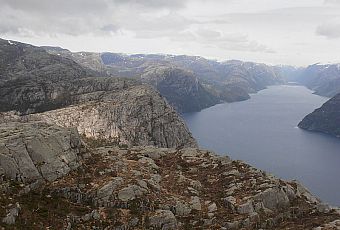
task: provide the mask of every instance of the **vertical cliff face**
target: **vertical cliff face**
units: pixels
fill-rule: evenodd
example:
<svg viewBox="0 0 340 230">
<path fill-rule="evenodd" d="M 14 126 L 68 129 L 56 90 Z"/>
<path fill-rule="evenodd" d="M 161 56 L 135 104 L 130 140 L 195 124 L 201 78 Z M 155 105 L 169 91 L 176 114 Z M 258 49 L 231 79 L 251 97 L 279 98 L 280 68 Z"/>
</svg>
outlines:
<svg viewBox="0 0 340 230">
<path fill-rule="evenodd" d="M 49 111 L 38 114 L 30 115 L 29 118 L 41 119 L 50 123 L 55 123 L 58 125 L 66 127 L 77 127 L 79 132 L 89 138 L 104 140 L 118 144 L 135 145 L 153 145 L 161 147 L 192 147 L 197 145 L 191 134 L 182 120 L 177 114 L 175 110 L 156 92 L 148 86 L 136 86 L 128 89 L 116 92 L 107 92 L 101 95 L 101 100 L 84 103 L 56 110 Z"/>
<path fill-rule="evenodd" d="M 305 117 L 298 125 L 300 128 L 312 131 L 320 132 L 328 134 L 335 136 L 340 137 L 340 94 L 338 94 L 332 98 L 320 107 L 310 114 Z"/>
</svg>

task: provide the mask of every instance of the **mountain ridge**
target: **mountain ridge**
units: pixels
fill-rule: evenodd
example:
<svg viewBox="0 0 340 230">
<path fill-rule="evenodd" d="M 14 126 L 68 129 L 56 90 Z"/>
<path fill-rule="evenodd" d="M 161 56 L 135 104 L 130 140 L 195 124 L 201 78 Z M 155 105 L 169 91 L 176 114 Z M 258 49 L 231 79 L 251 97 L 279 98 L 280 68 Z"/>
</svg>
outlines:
<svg viewBox="0 0 340 230">
<path fill-rule="evenodd" d="M 98 71 L 102 71 L 111 76 L 118 76 L 130 78 L 141 79 L 144 83 L 152 85 L 158 89 L 162 95 L 166 97 L 171 104 L 181 113 L 185 112 L 200 111 L 200 110 L 222 102 L 232 102 L 246 100 L 250 98 L 249 93 L 253 93 L 263 89 L 268 85 L 277 84 L 284 82 L 279 73 L 272 67 L 262 64 L 236 61 L 224 63 L 210 60 L 197 56 L 175 55 L 147 54 L 136 54 L 130 55 L 126 54 L 105 52 L 101 53 L 75 52 L 65 51 L 60 52 L 54 48 L 44 47 L 49 52 L 71 58 L 80 64 Z M 193 86 L 198 85 L 199 91 L 193 92 L 187 91 L 185 88 L 179 89 L 173 84 L 169 84 L 173 81 L 168 78 L 166 82 L 170 88 L 176 89 L 173 95 L 166 91 L 163 87 L 159 87 L 141 76 L 148 74 L 149 68 L 170 69 L 180 69 L 183 71 L 173 73 L 172 76 L 180 80 L 187 74 L 177 74 L 181 72 L 190 72 L 190 77 L 192 80 L 187 81 L 187 88 L 194 88 Z M 180 95 L 186 95 L 190 100 L 190 104 L 179 100 L 173 101 Z M 197 95 L 206 102 L 202 104 L 198 103 L 195 99 Z M 248 69 L 242 65 L 252 65 L 253 70 Z M 165 78 L 162 74 L 158 73 L 159 78 Z M 89 63 L 96 63 L 91 66 Z"/>
</svg>

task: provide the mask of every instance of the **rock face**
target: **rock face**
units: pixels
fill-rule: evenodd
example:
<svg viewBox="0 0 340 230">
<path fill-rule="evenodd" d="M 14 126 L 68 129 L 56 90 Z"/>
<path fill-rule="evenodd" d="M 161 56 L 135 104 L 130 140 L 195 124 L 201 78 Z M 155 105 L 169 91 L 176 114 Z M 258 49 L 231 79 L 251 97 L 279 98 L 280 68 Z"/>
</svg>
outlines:
<svg viewBox="0 0 340 230">
<path fill-rule="evenodd" d="M 17 123 L 19 122 L 9 122 L 0 124 L 0 169 L 2 169 L 5 177 L 17 181 L 30 184 L 39 181 L 53 181 L 65 175 L 79 166 L 79 154 L 81 153 L 82 143 L 76 129 L 65 129 L 57 126 L 39 122 Z"/>
<path fill-rule="evenodd" d="M 195 147 L 197 145 L 183 121 L 177 114 L 175 110 L 167 104 L 161 96 L 153 90 L 146 86 L 136 86 L 126 90 L 113 93 L 102 94 L 102 101 L 98 102 L 90 102 L 61 109 L 49 111 L 44 113 L 30 115 L 28 119 L 36 119 L 59 125 L 65 127 L 77 127 L 79 133 L 84 135 L 89 138 L 104 140 L 112 143 L 130 145 L 128 146 L 139 145 L 153 145 L 161 147 Z"/>
<path fill-rule="evenodd" d="M 335 136 L 340 137 L 340 94 L 338 94 L 313 112 L 305 117 L 298 125 L 300 128 L 312 131 L 320 132 L 328 134 Z"/>
<path fill-rule="evenodd" d="M 7 192 L 5 196 L 1 197 L 0 217 L 4 218 L 13 209 L 6 209 L 8 202 L 15 203 L 20 199 L 20 212 L 15 212 L 14 223 L 12 217 L 5 220 L 19 228 L 24 223 L 26 228 L 31 228 L 38 224 L 41 229 L 52 225 L 56 228 L 63 229 L 67 227 L 71 229 L 105 229 L 108 225 L 116 229 L 254 229 L 311 229 L 320 226 L 336 226 L 340 218 L 340 211 L 323 204 L 298 183 L 284 181 L 269 175 L 240 161 L 233 161 L 226 157 L 218 156 L 211 152 L 192 148 L 187 148 L 179 150 L 173 149 L 149 147 L 137 147 L 125 149 L 107 146 L 91 150 L 88 157 L 83 159 L 80 167 L 76 170 L 33 193 L 20 196 Z M 44 207 L 49 212 L 39 211 L 38 207 Z M 15 188 L 8 186 L 8 192 Z"/>
</svg>

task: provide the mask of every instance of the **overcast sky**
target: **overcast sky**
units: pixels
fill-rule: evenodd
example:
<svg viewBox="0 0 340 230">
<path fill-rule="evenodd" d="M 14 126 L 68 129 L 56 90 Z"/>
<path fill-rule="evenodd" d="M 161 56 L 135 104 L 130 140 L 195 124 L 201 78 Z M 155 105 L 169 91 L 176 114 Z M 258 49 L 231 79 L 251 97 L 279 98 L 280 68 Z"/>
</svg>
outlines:
<svg viewBox="0 0 340 230">
<path fill-rule="evenodd" d="M 0 0 L 0 37 L 7 39 L 17 40 L 37 45 L 47 45 L 60 46 L 75 51 L 93 51 L 100 52 L 105 51 L 129 53 L 160 53 L 198 55 L 219 60 L 237 59 L 276 64 L 305 65 L 321 62 L 340 62 L 340 0 Z"/>
</svg>

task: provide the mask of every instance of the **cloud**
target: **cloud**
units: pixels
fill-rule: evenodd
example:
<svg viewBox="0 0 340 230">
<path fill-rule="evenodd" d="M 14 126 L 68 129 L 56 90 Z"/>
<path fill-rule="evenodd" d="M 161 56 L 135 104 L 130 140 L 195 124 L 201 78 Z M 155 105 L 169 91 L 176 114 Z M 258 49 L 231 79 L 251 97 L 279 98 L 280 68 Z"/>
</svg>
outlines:
<svg viewBox="0 0 340 230">
<path fill-rule="evenodd" d="M 220 40 L 222 37 L 222 33 L 219 31 L 207 29 L 200 29 L 196 31 L 196 34 L 202 38 L 208 40 Z"/>
<path fill-rule="evenodd" d="M 115 0 L 114 2 L 116 3 L 130 5 L 128 6 L 134 5 L 138 7 L 158 9 L 177 9 L 185 7 L 186 3 L 186 1 L 184 0 L 170 0 L 172 1 L 166 0 L 142 0 L 144 1 L 136 0 Z"/>
<path fill-rule="evenodd" d="M 172 40 L 176 41 L 180 41 L 194 43 L 215 49 L 219 50 L 234 51 L 254 52 L 271 53 L 275 53 L 275 51 L 271 48 L 254 40 L 249 39 L 248 35 L 241 33 L 226 33 L 222 31 L 207 28 L 199 26 L 198 28 L 190 31 L 186 31 L 178 34 L 168 35 Z"/>
<path fill-rule="evenodd" d="M 87 34 L 101 35 L 105 33 L 110 34 L 119 30 L 143 31 L 144 30 L 161 30 L 165 28 L 171 28 L 176 29 L 180 26 L 185 26 L 186 20 L 175 13 L 178 10 L 185 7 L 186 0 L 174 0 L 170 1 L 162 0 L 94 0 L 60 0 L 56 1 L 34 0 L 0 0 L 0 29 L 1 35 L 6 34 L 17 34 L 22 35 L 26 31 L 24 35 L 31 34 L 39 36 L 44 34 L 45 35 L 55 36 L 59 34 L 63 34 L 75 36 Z"/>
<path fill-rule="evenodd" d="M 324 4 L 328 5 L 326 4 L 333 5 L 340 5 L 340 0 L 325 0 L 324 3 Z"/>
<path fill-rule="evenodd" d="M 297 62 L 307 64 L 306 60 L 317 59 L 322 55 L 335 57 L 339 57 L 340 48 L 336 43 L 340 37 L 340 0 L 257 0 L 255 5 L 253 0 L 94 0 L 0 0 L 0 37 L 19 40 L 37 45 L 44 44 L 58 45 L 76 51 L 84 49 L 88 51 L 139 52 L 185 53 L 225 59 L 226 55 L 231 58 L 244 58 L 263 61 L 283 60 L 290 63 Z M 330 39 L 320 39 L 320 35 Z M 276 56 L 269 54 L 276 52 Z"/>
<path fill-rule="evenodd" d="M 213 30 L 212 29 L 200 28 L 194 32 L 196 37 L 196 41 L 203 44 L 220 49 L 239 51 L 253 52 L 257 52 L 274 53 L 275 51 L 265 45 L 260 44 L 256 41 L 249 39 L 247 35 L 239 33 L 225 33 L 221 31 Z"/>
<path fill-rule="evenodd" d="M 316 34 L 322 36 L 323 36 L 330 39 L 335 39 L 340 38 L 340 20 L 338 21 L 336 23 L 336 21 L 325 23 L 321 25 L 318 26 L 316 30 Z"/>
</svg>

